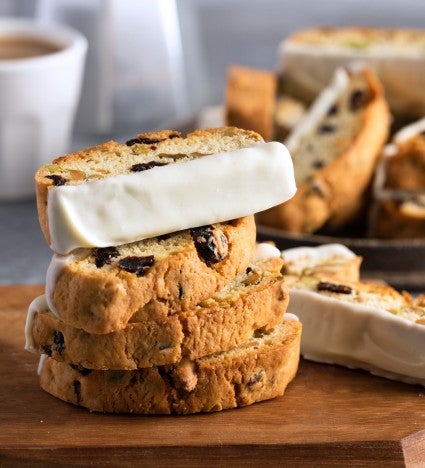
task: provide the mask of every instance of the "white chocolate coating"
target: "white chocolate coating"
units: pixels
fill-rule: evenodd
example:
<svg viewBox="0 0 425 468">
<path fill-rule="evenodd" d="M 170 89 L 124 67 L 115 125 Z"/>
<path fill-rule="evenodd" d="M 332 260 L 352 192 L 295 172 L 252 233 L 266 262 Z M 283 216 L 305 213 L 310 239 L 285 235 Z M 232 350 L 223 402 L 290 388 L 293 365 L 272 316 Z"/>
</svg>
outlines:
<svg viewBox="0 0 425 468">
<path fill-rule="evenodd" d="M 361 368 L 377 375 L 409 383 L 418 383 L 425 386 L 425 326 L 392 314 L 377 307 L 346 302 L 311 291 L 300 289 L 291 289 L 288 311 L 297 315 L 303 326 L 301 353 L 306 359 L 355 368 Z"/>
<path fill-rule="evenodd" d="M 293 196 L 296 190 L 292 160 L 285 146 L 277 142 L 256 144 L 239 150 L 205 156 L 192 160 L 153 168 L 148 171 L 114 176 L 78 185 L 66 185 L 51 188 L 48 193 L 48 215 L 52 249 L 57 253 L 66 254 L 79 247 L 104 247 L 127 243 L 198 226 L 226 221 L 253 214 L 284 202 Z"/>
<path fill-rule="evenodd" d="M 254 263 L 260 261 L 266 260 L 270 258 L 279 257 L 281 256 L 281 253 L 279 249 L 273 245 L 268 243 L 257 243 L 256 248 L 256 252 L 254 260 Z"/>
<path fill-rule="evenodd" d="M 35 298 L 31 303 L 28 310 L 27 315 L 25 327 L 25 336 L 26 340 L 25 349 L 31 352 L 35 352 L 34 340 L 32 332 L 35 314 L 38 312 L 43 311 L 49 309 L 47 304 L 45 295 L 42 295 Z"/>
</svg>

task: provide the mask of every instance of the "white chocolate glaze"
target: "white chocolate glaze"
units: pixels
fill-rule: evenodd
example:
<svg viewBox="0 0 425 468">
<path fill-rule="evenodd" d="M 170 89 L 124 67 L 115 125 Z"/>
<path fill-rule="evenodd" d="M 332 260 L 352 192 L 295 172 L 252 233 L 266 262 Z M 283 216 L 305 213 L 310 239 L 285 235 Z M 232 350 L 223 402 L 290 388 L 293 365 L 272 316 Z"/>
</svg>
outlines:
<svg viewBox="0 0 425 468">
<path fill-rule="evenodd" d="M 38 312 L 47 310 L 48 308 L 45 295 L 41 295 L 34 299 L 31 303 L 28 310 L 27 315 L 25 327 L 25 336 L 26 340 L 25 349 L 31 352 L 35 352 L 35 348 L 34 344 L 33 333 L 32 332 L 35 314 Z"/>
<path fill-rule="evenodd" d="M 59 317 L 56 307 L 53 300 L 53 293 L 58 279 L 64 267 L 78 258 L 87 254 L 87 249 L 77 249 L 68 255 L 64 255 L 54 254 L 47 269 L 45 287 L 45 299 L 49 309 L 55 315 Z"/>
<path fill-rule="evenodd" d="M 48 215 L 52 249 L 57 253 L 66 254 L 79 247 L 103 247 L 122 244 L 202 225 L 226 221 L 255 213 L 284 202 L 293 196 L 296 190 L 292 160 L 285 146 L 277 142 L 256 144 L 239 150 L 205 156 L 192 160 L 153 168 L 148 171 L 114 176 L 77 185 L 65 185 L 51 188 L 48 193 Z"/>
<path fill-rule="evenodd" d="M 280 250 L 273 245 L 268 243 L 257 243 L 256 247 L 256 251 L 254 261 L 254 263 L 260 261 L 266 260 L 270 258 L 278 257 L 282 256 Z"/>
<path fill-rule="evenodd" d="M 291 289 L 288 312 L 297 314 L 303 326 L 301 345 L 301 353 L 306 359 L 364 369 L 374 374 L 409 383 L 418 383 L 425 386 L 425 326 L 392 314 L 385 310 L 364 304 L 355 304 L 323 295 L 317 292 L 300 289 Z"/>
</svg>

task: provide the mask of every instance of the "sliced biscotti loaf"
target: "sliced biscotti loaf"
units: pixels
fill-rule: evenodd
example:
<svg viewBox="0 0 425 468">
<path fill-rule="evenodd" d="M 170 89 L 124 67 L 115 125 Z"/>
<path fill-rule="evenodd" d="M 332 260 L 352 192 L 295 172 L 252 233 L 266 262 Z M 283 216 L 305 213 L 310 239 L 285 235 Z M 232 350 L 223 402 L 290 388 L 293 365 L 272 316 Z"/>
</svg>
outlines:
<svg viewBox="0 0 425 468">
<path fill-rule="evenodd" d="M 162 366 L 130 371 L 90 370 L 55 360 L 51 358 L 42 359 L 39 368 L 41 388 L 62 400 L 96 411 L 111 413 L 166 414 L 185 414 L 201 412 L 210 412 L 249 405 L 253 403 L 283 395 L 288 384 L 294 377 L 298 367 L 301 326 L 298 320 L 292 316 L 276 327 L 272 332 L 252 338 L 239 347 L 231 350 L 194 360 L 183 360 L 175 366 Z"/>
<path fill-rule="evenodd" d="M 279 257 L 252 264 L 243 274 L 238 276 L 212 297 L 186 311 L 152 314 L 144 308 L 133 316 L 130 323 L 122 330 L 106 334 L 90 334 L 81 329 L 70 326 L 48 311 L 45 299 L 37 298 L 31 306 L 28 314 L 26 329 L 27 340 L 26 349 L 50 356 L 59 361 L 63 361 L 90 369 L 132 369 L 177 363 L 183 358 L 194 359 L 233 348 L 248 340 L 253 334 L 269 330 L 280 323 L 285 312 L 289 297 L 280 272 L 283 262 Z"/>
<path fill-rule="evenodd" d="M 283 40 L 279 49 L 279 71 L 283 77 L 284 88 L 295 96 L 311 102 L 328 83 L 337 67 L 359 62 L 368 64 L 377 74 L 383 85 L 392 113 L 398 116 L 422 117 L 425 113 L 425 91 L 422 84 L 425 71 L 424 47 L 425 39 L 425 32 L 421 30 L 398 28 L 387 28 L 350 26 L 352 27 L 320 27 L 297 31 Z"/>
<path fill-rule="evenodd" d="M 338 69 L 331 84 L 319 96 L 303 119 L 287 139 L 286 144 L 292 156 L 298 190 L 295 196 L 285 203 L 258 214 L 259 223 L 280 228 L 293 233 L 302 233 L 313 232 L 325 226 L 330 230 L 340 227 L 353 219 L 363 205 L 365 193 L 372 178 L 378 157 L 387 138 L 390 122 L 388 109 L 380 83 L 372 71 L 366 68 L 353 67 L 349 69 Z"/>
<path fill-rule="evenodd" d="M 296 191 L 291 158 L 285 147 L 277 142 L 265 143 L 257 133 L 236 128 L 226 128 L 198 130 L 183 139 L 178 132 L 166 131 L 142 134 L 124 144 L 111 142 L 62 157 L 40 168 L 35 175 L 38 210 L 41 228 L 49 244 L 56 253 L 66 254 L 78 247 L 106 247 L 119 245 L 195 227 L 226 221 L 250 215 L 281 202 L 292 196 Z"/>
<path fill-rule="evenodd" d="M 313 276 L 305 276 L 297 279 L 290 278 L 288 282 L 290 293 L 289 312 L 297 313 L 303 325 L 301 353 L 306 359 L 364 369 L 377 375 L 410 383 L 425 384 L 425 302 L 423 296 L 413 300 L 407 293 L 401 294 L 387 285 L 361 282 L 337 282 L 323 281 Z"/>
<path fill-rule="evenodd" d="M 217 292 L 236 276 L 244 272 L 254 258 L 256 229 L 253 215 L 232 221 L 184 231 L 169 235 L 114 247 L 90 249 L 83 249 L 66 256 L 54 255 L 48 269 L 46 284 L 46 296 L 50 310 L 68 324 L 92 333 L 107 333 L 125 328 L 135 313 L 144 307 L 148 308 L 151 314 L 164 310 L 170 313 L 189 309 Z"/>
<path fill-rule="evenodd" d="M 285 263 L 282 272 L 290 283 L 293 277 L 297 278 L 305 276 L 312 276 L 322 279 L 327 279 L 333 281 L 351 282 L 360 280 L 360 269 L 362 258 L 354 253 L 344 245 L 340 244 L 325 244 L 314 247 L 299 247 L 283 250 L 281 253 Z"/>
<path fill-rule="evenodd" d="M 422 119 L 402 129 L 394 135 L 392 142 L 385 147 L 376 171 L 374 186 L 374 203 L 371 211 L 370 228 L 370 235 L 381 238 L 421 238 L 425 236 L 425 119 Z"/>
</svg>

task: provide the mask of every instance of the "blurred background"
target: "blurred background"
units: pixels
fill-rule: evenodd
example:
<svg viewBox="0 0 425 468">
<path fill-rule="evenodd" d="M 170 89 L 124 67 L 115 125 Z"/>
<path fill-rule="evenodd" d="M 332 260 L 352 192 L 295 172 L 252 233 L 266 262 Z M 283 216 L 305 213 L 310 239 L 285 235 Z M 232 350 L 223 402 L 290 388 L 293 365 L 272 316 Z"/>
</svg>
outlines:
<svg viewBox="0 0 425 468">
<path fill-rule="evenodd" d="M 298 29 L 320 25 L 364 25 L 425 28 L 425 3 L 417 0 L 320 0 L 140 0 L 0 0 L 0 16 L 20 16 L 65 23 L 79 30 L 87 37 L 89 44 L 82 95 L 76 119 L 71 151 L 98 143 L 110 138 L 123 141 L 139 132 L 160 128 L 184 126 L 205 110 L 222 102 L 227 67 L 233 63 L 274 70 L 277 63 L 277 49 L 281 40 Z M 42 282 L 51 254 L 44 241 L 39 230 L 34 200 L 0 202 L 0 230 L 2 263 L 8 267 L 0 268 L 0 283 Z"/>
</svg>

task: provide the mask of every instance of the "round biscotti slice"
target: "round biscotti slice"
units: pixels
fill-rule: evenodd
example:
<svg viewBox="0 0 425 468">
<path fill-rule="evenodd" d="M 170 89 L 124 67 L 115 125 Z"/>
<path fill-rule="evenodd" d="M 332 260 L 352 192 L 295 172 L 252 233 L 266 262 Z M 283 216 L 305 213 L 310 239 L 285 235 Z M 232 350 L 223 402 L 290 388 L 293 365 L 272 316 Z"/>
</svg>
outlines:
<svg viewBox="0 0 425 468">
<path fill-rule="evenodd" d="M 331 84 L 322 92 L 298 126 L 292 131 L 286 142 L 293 160 L 298 191 L 292 199 L 257 215 L 259 223 L 279 228 L 292 233 L 309 233 L 325 227 L 329 230 L 335 230 L 353 220 L 364 205 L 364 199 L 380 153 L 388 135 L 390 120 L 388 109 L 380 83 L 373 72 L 366 68 L 354 66 L 348 69 L 338 69 Z"/>
<path fill-rule="evenodd" d="M 254 258 L 256 246 L 256 231 L 253 215 L 232 221 L 196 228 L 157 238 L 149 239 L 116 247 L 86 249 L 64 256 L 54 255 L 47 271 L 46 288 L 46 297 L 50 310 L 68 324 L 91 333 L 107 333 L 123 329 L 137 311 L 146 306 L 152 315 L 164 309 L 170 314 L 193 307 L 221 289 L 236 276 L 244 272 Z"/>
<path fill-rule="evenodd" d="M 175 366 L 163 366 L 129 371 L 105 370 L 88 370 L 49 358 L 42 359 L 39 368 L 41 388 L 62 400 L 99 412 L 114 413 L 159 414 L 185 414 L 203 412 L 210 412 L 249 405 L 253 403 L 283 395 L 288 384 L 294 377 L 298 367 L 301 326 L 296 317 L 291 316 L 269 333 L 252 338 L 237 348 L 224 352 L 194 360 L 183 360 Z"/>
<path fill-rule="evenodd" d="M 183 358 L 194 359 L 218 352 L 230 350 L 246 341 L 256 332 L 269 330 L 280 323 L 285 312 L 289 297 L 280 272 L 283 263 L 282 259 L 276 257 L 268 260 L 254 263 L 243 274 L 238 276 L 212 297 L 202 302 L 192 309 L 171 314 L 152 314 L 143 309 L 134 315 L 131 322 L 122 330 L 106 334 L 91 334 L 67 324 L 48 311 L 46 301 L 38 297 L 29 309 L 26 328 L 27 343 L 26 349 L 50 356 L 57 360 L 74 364 L 90 369 L 123 369 L 127 370 L 176 363 Z"/>
<path fill-rule="evenodd" d="M 325 281 L 313 276 L 304 276 L 300 278 L 288 278 L 290 297 L 288 312 L 297 313 L 303 325 L 301 352 L 305 359 L 367 370 L 376 375 L 409 383 L 425 384 L 425 301 L 423 296 L 414 299 L 406 293 L 401 294 L 387 285 L 364 282 L 337 282 Z"/>
<path fill-rule="evenodd" d="M 409 116 L 415 118 L 425 116 L 425 91 L 423 85 L 423 76 L 425 72 L 425 57 L 424 52 L 425 32 L 419 29 L 363 27 L 320 27 L 297 31 L 283 40 L 279 48 L 279 71 L 283 77 L 284 89 L 297 97 L 311 102 L 329 82 L 336 68 L 356 62 L 366 63 L 376 72 L 382 83 L 392 112 L 397 116 Z"/>
<path fill-rule="evenodd" d="M 59 254 L 66 254 L 77 248 L 115 246 L 195 227 L 222 222 L 250 215 L 280 203 L 293 196 L 296 190 L 291 158 L 284 145 L 277 142 L 265 143 L 257 133 L 230 127 L 200 130 L 182 138 L 178 132 L 164 131 L 142 134 L 124 144 L 110 142 L 59 158 L 39 169 L 35 175 L 38 210 L 41 228 L 52 249 Z"/>
</svg>

